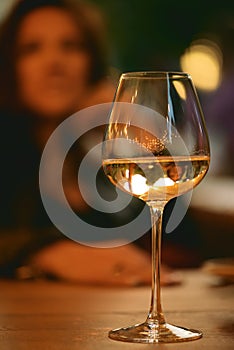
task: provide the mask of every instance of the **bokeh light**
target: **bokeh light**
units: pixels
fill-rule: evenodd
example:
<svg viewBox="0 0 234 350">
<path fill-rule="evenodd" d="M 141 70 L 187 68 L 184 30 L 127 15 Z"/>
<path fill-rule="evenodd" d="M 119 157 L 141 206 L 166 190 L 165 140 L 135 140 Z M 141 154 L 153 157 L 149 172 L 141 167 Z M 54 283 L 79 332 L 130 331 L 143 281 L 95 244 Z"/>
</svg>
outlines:
<svg viewBox="0 0 234 350">
<path fill-rule="evenodd" d="M 194 83 L 198 89 L 208 91 L 212 91 L 218 88 L 222 78 L 222 54 L 217 44 L 210 40 L 205 39 L 201 39 L 193 42 L 181 57 L 180 60 L 180 64 L 183 71 L 191 74 L 193 78 Z"/>
</svg>

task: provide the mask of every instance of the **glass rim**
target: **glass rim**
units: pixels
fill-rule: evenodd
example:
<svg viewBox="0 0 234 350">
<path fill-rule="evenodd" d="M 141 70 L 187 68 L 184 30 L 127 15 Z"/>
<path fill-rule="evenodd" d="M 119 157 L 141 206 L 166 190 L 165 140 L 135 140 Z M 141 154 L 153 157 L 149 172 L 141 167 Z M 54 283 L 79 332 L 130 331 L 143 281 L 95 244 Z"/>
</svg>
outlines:
<svg viewBox="0 0 234 350">
<path fill-rule="evenodd" d="M 191 75 L 190 74 L 185 72 L 169 71 L 133 71 L 131 72 L 125 72 L 121 74 L 121 78 L 127 79 L 128 78 L 136 78 L 161 79 L 166 79 L 170 78 L 177 79 L 190 79 L 191 77 Z"/>
</svg>

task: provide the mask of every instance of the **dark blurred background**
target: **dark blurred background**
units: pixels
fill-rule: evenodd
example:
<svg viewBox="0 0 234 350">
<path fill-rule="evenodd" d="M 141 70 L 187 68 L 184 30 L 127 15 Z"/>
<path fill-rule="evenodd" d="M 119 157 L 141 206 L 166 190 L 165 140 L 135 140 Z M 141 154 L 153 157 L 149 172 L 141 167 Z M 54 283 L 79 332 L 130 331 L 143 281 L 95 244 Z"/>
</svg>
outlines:
<svg viewBox="0 0 234 350">
<path fill-rule="evenodd" d="M 180 57 L 193 40 L 210 32 L 218 36 L 222 27 L 220 22 L 227 16 L 234 15 L 234 1 L 228 1 L 216 2 L 209 0 L 198 0 L 194 1 L 182 0 L 177 1 L 169 0 L 120 0 L 116 1 L 104 0 L 89 0 L 101 7 L 106 15 L 108 25 L 109 41 L 111 44 L 113 65 L 116 65 L 120 70 L 155 69 L 178 69 Z"/>
</svg>

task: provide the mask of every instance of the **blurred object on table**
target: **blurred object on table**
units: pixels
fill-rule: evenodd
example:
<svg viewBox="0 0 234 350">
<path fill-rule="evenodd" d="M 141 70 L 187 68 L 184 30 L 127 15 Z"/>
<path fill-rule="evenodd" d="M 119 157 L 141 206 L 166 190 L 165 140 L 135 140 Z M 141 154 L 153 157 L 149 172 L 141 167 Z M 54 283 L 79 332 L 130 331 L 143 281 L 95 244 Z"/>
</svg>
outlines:
<svg viewBox="0 0 234 350">
<path fill-rule="evenodd" d="M 213 277 L 216 277 L 213 281 L 213 285 L 216 284 L 216 286 L 224 285 L 227 284 L 234 283 L 234 257 L 232 258 L 211 259 L 205 262 L 203 266 L 203 271 L 209 274 Z"/>
<path fill-rule="evenodd" d="M 191 214 L 196 220 L 203 238 L 202 256 L 206 259 L 222 257 L 232 257 L 234 254 L 233 250 L 234 244 L 234 177 L 213 177 L 208 175 L 200 186 L 194 190 L 191 205 Z"/>
</svg>

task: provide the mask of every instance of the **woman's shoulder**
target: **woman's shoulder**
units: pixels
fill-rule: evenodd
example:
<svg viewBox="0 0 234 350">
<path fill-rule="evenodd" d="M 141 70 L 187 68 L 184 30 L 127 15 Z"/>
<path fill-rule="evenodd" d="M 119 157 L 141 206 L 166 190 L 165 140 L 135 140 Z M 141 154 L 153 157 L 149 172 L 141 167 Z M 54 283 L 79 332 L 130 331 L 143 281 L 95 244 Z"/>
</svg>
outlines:
<svg viewBox="0 0 234 350">
<path fill-rule="evenodd" d="M 18 163 L 23 164 L 32 163 L 32 160 L 37 158 L 36 156 L 38 152 L 36 148 L 35 143 L 33 143 L 32 136 L 30 132 L 30 128 L 25 116 L 14 114 L 2 109 L 0 112 L 0 147 L 1 159 L 5 159 L 7 164 L 12 163 Z"/>
</svg>

